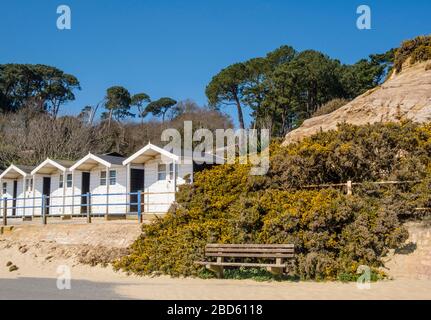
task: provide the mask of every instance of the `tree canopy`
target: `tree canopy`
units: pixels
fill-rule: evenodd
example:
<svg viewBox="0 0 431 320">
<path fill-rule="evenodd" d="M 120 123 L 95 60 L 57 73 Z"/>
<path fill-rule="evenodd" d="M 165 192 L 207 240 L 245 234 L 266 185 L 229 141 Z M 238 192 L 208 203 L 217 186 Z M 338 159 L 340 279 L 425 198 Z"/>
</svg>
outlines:
<svg viewBox="0 0 431 320">
<path fill-rule="evenodd" d="M 418 37 L 403 43 L 400 49 L 392 49 L 384 53 L 371 55 L 352 64 L 343 64 L 338 60 L 315 50 L 297 51 L 293 47 L 285 45 L 274 50 L 261 57 L 255 57 L 229 65 L 212 77 L 205 90 L 209 105 L 218 111 L 222 106 L 233 106 L 237 114 L 240 128 L 245 128 L 244 112 L 250 112 L 253 128 L 268 128 L 273 136 L 282 136 L 299 126 L 304 120 L 314 115 L 331 101 L 349 101 L 368 90 L 380 84 L 393 70 L 400 71 L 403 63 L 411 56 L 411 62 L 426 60 L 431 57 L 430 44 L 430 37 Z M 0 69 L 0 113 L 16 112 L 26 107 L 30 107 L 39 112 L 47 113 L 54 118 L 58 117 L 61 107 L 74 100 L 76 91 L 81 89 L 78 79 L 74 76 L 54 67 L 40 64 L 1 64 Z M 152 102 L 149 94 L 142 92 L 131 94 L 125 87 L 115 86 L 108 89 L 102 101 L 84 108 L 79 116 L 81 120 L 91 125 L 99 107 L 104 106 L 106 110 L 101 115 L 101 119 L 120 121 L 138 116 L 143 124 L 146 116 L 150 114 L 165 121 L 166 116 L 177 117 L 183 112 L 183 106 L 178 106 L 176 101 L 169 97 L 164 97 Z M 331 110 L 338 104 L 331 104 L 324 112 Z"/>
<path fill-rule="evenodd" d="M 0 111 L 7 112 L 15 112 L 26 106 L 31 106 L 37 109 L 45 111 L 55 118 L 57 117 L 61 106 L 75 99 L 74 91 L 81 89 L 79 81 L 75 76 L 68 74 L 57 68 L 39 64 L 35 65 L 27 64 L 5 64 L 0 66 Z"/>
<path fill-rule="evenodd" d="M 164 97 L 159 99 L 148 104 L 146 108 L 146 112 L 150 113 L 157 117 L 161 116 L 162 118 L 162 122 L 165 122 L 165 118 L 167 113 L 171 108 L 177 104 L 177 101 L 171 98 L 167 97 Z"/>
<path fill-rule="evenodd" d="M 137 107 L 138 111 L 138 115 L 141 119 L 141 122 L 148 114 L 149 113 L 145 110 L 144 105 L 146 103 L 150 103 L 151 101 L 150 96 L 145 93 L 140 93 L 133 95 L 131 98 L 131 106 L 133 106 Z"/>
<path fill-rule="evenodd" d="M 121 86 L 114 86 L 107 89 L 105 107 L 108 111 L 109 115 L 107 120 L 111 121 L 113 117 L 117 120 L 123 119 L 127 117 L 134 116 L 134 114 L 130 112 L 131 104 L 132 100 L 129 91 L 125 88 Z"/>
<path fill-rule="evenodd" d="M 368 59 L 363 59 L 352 65 L 346 65 L 320 52 L 313 50 L 298 52 L 290 46 L 282 46 L 263 57 L 253 58 L 244 62 L 235 63 L 223 69 L 214 76 L 206 88 L 206 95 L 211 106 L 219 107 L 225 105 L 236 105 L 240 127 L 244 128 L 243 108 L 248 107 L 251 112 L 254 127 L 270 129 L 273 135 L 280 136 L 299 125 L 303 120 L 312 116 L 321 106 L 334 99 L 346 99 L 350 100 L 379 84 L 392 67 L 394 56 L 394 49 L 382 54 L 370 55 Z"/>
<path fill-rule="evenodd" d="M 212 79 L 206 89 L 206 93 L 210 105 L 217 107 L 221 105 L 235 105 L 237 109 L 240 128 L 244 128 L 244 120 L 241 105 L 241 100 L 243 96 L 244 85 L 247 79 L 247 69 L 244 63 L 236 63 L 224 69 Z"/>
</svg>

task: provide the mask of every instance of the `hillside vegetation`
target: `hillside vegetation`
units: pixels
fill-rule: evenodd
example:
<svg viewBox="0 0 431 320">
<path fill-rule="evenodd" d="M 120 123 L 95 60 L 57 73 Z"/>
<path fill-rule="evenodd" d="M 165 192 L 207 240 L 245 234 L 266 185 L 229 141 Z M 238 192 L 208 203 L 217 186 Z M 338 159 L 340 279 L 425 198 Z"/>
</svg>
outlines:
<svg viewBox="0 0 431 320">
<path fill-rule="evenodd" d="M 431 59 L 431 36 L 420 36 L 413 39 L 405 41 L 402 43 L 400 48 L 396 51 L 395 56 L 394 67 L 396 72 L 401 72 L 404 65 L 410 57 L 410 64 L 412 65 L 416 63 L 423 62 Z"/>
<path fill-rule="evenodd" d="M 288 132 L 284 139 L 286 144 L 300 140 L 317 132 L 335 129 L 338 123 L 350 123 L 356 125 L 364 125 L 368 123 L 383 122 L 397 122 L 407 120 L 424 123 L 431 120 L 431 60 L 431 36 L 421 36 L 411 40 L 404 41 L 398 49 L 394 51 L 392 59 L 395 63 L 391 68 L 385 81 L 377 86 L 358 96 L 351 101 L 343 104 L 337 104 L 337 100 L 322 106 L 311 118 L 304 121 L 300 127 Z"/>
<path fill-rule="evenodd" d="M 126 155 L 131 155 L 150 141 L 155 144 L 162 145 L 161 140 L 162 132 L 168 128 L 174 128 L 180 132 L 184 132 L 184 121 L 188 120 L 193 122 L 193 129 L 204 128 L 213 131 L 217 129 L 232 128 L 232 123 L 229 117 L 217 111 L 198 106 L 191 102 L 187 102 L 188 108 L 171 119 L 164 122 L 153 119 L 142 123 L 132 122 L 114 122 L 103 121 L 99 123 L 90 124 L 81 117 L 65 116 L 54 119 L 46 113 L 36 111 L 31 108 L 26 108 L 13 113 L 0 114 L 0 169 L 4 169 L 12 163 L 17 164 L 38 165 L 48 157 L 53 159 L 78 160 L 90 152 L 102 154 L 114 151 Z"/>
<path fill-rule="evenodd" d="M 130 255 L 117 262 L 116 266 L 130 272 L 141 274 L 198 275 L 204 272 L 203 268 L 193 265 L 193 261 L 203 259 L 205 243 L 295 243 L 298 258 L 292 264 L 292 274 L 305 279 L 335 279 L 353 275 L 359 265 L 363 264 L 377 268 L 382 264 L 382 257 L 392 248 L 396 248 L 407 239 L 408 233 L 402 225 L 404 220 L 417 218 L 419 213 L 415 208 L 430 206 L 429 186 L 431 151 L 431 125 L 420 125 L 408 122 L 400 124 L 378 124 L 362 126 L 342 125 L 336 130 L 319 133 L 300 142 L 283 147 L 277 144 L 271 146 L 271 168 L 266 176 L 250 176 L 248 165 L 223 165 L 197 174 L 193 185 L 183 186 L 178 194 L 178 203 L 166 217 L 143 227 L 143 234 L 132 246 Z M 340 189 L 306 189 L 304 185 L 345 182 L 349 179 L 366 184 L 354 188 L 354 194 L 350 196 Z M 424 182 L 389 186 L 377 186 L 367 182 L 391 179 L 404 181 L 420 179 Z"/>
</svg>

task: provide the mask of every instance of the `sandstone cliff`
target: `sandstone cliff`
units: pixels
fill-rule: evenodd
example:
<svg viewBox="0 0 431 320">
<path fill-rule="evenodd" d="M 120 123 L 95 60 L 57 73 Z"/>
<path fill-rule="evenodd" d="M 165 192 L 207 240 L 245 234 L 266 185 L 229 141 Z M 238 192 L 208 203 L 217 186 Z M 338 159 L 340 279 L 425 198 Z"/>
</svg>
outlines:
<svg viewBox="0 0 431 320">
<path fill-rule="evenodd" d="M 429 61 L 409 66 L 407 62 L 400 73 L 394 74 L 384 83 L 380 86 L 368 91 L 344 106 L 331 113 L 306 120 L 299 128 L 290 132 L 286 137 L 284 144 L 298 141 L 319 131 L 327 131 L 332 129 L 336 129 L 338 123 L 349 123 L 357 125 L 363 125 L 368 123 L 383 122 L 396 122 L 405 119 L 409 119 L 416 122 L 426 122 L 431 120 L 431 62 Z"/>
</svg>

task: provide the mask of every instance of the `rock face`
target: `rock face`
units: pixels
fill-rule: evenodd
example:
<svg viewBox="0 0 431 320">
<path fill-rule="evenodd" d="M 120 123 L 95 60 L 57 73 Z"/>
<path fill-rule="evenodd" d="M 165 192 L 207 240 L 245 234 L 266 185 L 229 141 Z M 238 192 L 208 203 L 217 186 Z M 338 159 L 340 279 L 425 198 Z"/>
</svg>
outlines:
<svg viewBox="0 0 431 320">
<path fill-rule="evenodd" d="M 395 122 L 406 119 L 409 119 L 416 122 L 426 122 L 431 120 L 431 61 L 422 63 L 411 66 L 406 65 L 401 73 L 392 75 L 387 81 L 380 86 L 370 90 L 355 99 L 346 105 L 331 113 L 306 120 L 301 127 L 288 133 L 285 139 L 284 144 L 295 142 L 320 131 L 326 131 L 337 128 L 338 123 L 349 123 L 357 125 L 364 125 L 368 123 L 385 122 Z"/>
<path fill-rule="evenodd" d="M 409 222 L 404 226 L 407 227 L 409 232 L 409 238 L 404 245 L 394 251 L 392 250 L 384 259 L 385 268 L 382 270 L 384 271 L 396 279 L 406 278 L 407 279 L 431 279 L 431 227 L 429 223 L 422 221 L 424 222 Z"/>
</svg>

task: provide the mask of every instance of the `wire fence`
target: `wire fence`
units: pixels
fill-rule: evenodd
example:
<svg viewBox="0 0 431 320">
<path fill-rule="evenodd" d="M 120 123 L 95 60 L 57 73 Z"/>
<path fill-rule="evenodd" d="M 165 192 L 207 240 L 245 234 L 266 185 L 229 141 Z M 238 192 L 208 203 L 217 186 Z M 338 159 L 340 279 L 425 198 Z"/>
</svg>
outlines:
<svg viewBox="0 0 431 320">
<path fill-rule="evenodd" d="M 426 181 L 424 180 L 410 180 L 398 181 L 392 180 L 394 181 L 388 181 L 366 182 L 354 182 L 350 180 L 345 183 L 325 184 L 316 184 L 303 186 L 301 187 L 306 189 L 321 188 L 328 188 L 339 187 L 344 188 L 344 189 L 348 195 L 352 195 L 353 193 L 353 187 L 356 186 L 360 186 L 369 184 L 374 185 L 394 185 L 411 184 L 415 184 L 420 183 Z"/>
<path fill-rule="evenodd" d="M 427 179 L 428 180 L 423 179 L 421 180 L 407 180 L 399 181 L 393 180 L 387 181 L 365 182 L 354 182 L 350 180 L 345 183 L 325 184 L 317 184 L 302 186 L 302 188 L 307 189 L 333 188 L 343 188 L 347 195 L 352 195 L 354 190 L 354 186 L 362 186 L 371 185 L 380 186 L 397 185 L 416 184 L 428 181 L 431 183 L 431 180 Z M 431 207 L 419 207 L 414 209 L 417 211 L 422 211 L 427 212 L 431 211 Z"/>
<path fill-rule="evenodd" d="M 135 216 L 140 224 L 142 223 L 144 214 L 162 214 L 166 213 L 171 205 L 175 200 L 175 192 L 139 192 L 101 194 L 91 193 L 72 195 L 66 195 L 52 196 L 42 195 L 38 197 L 2 198 L 0 202 L 0 209 L 3 225 L 6 226 L 9 219 L 15 219 L 32 220 L 40 218 L 43 224 L 47 224 L 48 217 L 54 217 L 66 219 L 74 217 L 86 217 L 89 224 L 91 221 L 92 217 L 103 217 L 107 220 L 120 217 Z"/>
</svg>

